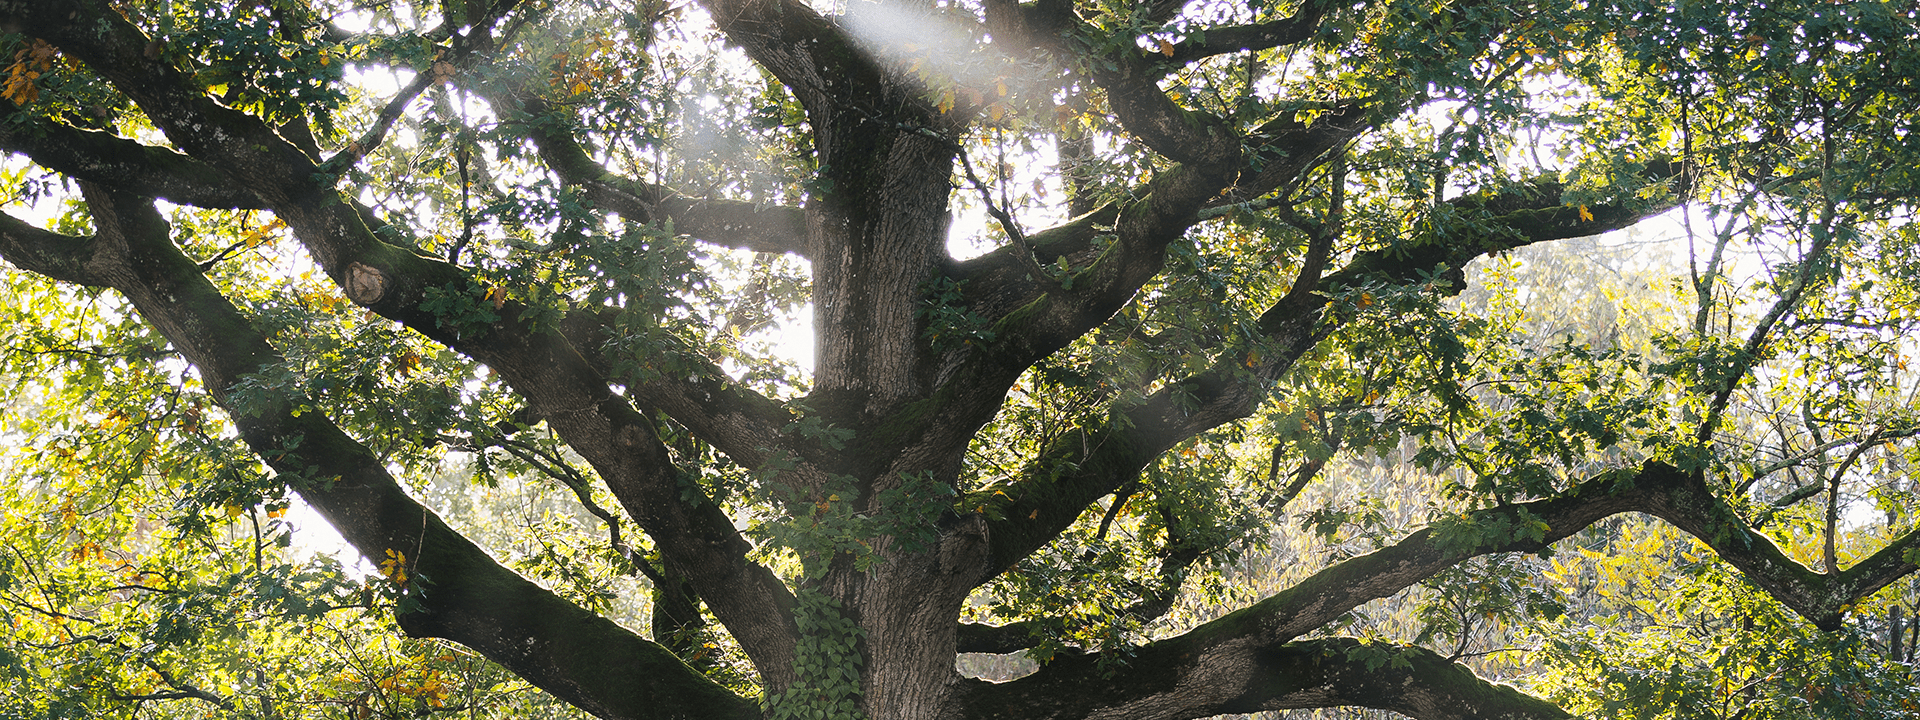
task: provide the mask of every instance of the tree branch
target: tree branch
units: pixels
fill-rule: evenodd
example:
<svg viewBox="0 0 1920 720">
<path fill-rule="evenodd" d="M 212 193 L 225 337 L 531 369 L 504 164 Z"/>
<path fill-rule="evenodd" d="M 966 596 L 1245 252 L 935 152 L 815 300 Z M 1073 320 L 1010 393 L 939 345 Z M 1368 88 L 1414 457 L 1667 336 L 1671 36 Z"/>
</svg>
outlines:
<svg viewBox="0 0 1920 720">
<path fill-rule="evenodd" d="M 1061 657 L 1028 677 L 1004 683 L 967 682 L 958 703 L 969 717 L 1019 717 L 1037 720 L 1065 720 L 1090 717 L 1127 717 L 1142 720 L 1177 720 L 1273 710 L 1358 706 L 1388 710 L 1421 720 L 1558 720 L 1572 717 L 1550 703 L 1475 676 L 1471 670 L 1424 648 L 1370 643 L 1338 637 L 1268 645 L 1234 644 L 1199 649 L 1180 637 L 1134 649 L 1124 664 L 1103 664 L 1098 656 Z"/>
<path fill-rule="evenodd" d="M 753 705 L 686 667 L 668 651 L 564 600 L 505 569 L 406 495 L 378 458 L 319 413 L 292 411 L 303 399 L 283 394 L 238 407 L 232 389 L 262 367 L 285 362 L 265 339 L 168 239 L 168 228 L 148 199 L 124 195 L 93 184 L 82 184 L 99 229 L 96 265 L 103 276 L 200 371 L 202 378 L 251 448 L 283 477 L 366 557 L 378 559 L 390 551 L 402 556 L 411 577 L 404 588 L 424 609 L 398 617 L 409 634 L 449 638 L 474 648 L 559 697 L 605 717 L 652 717 L 666 706 L 685 716 L 731 720 L 758 716 Z"/>
<path fill-rule="evenodd" d="M 804 213 L 800 208 L 724 199 L 688 197 L 662 185 L 641 182 L 615 174 L 590 156 L 571 132 L 571 125 L 544 101 L 526 92 L 494 92 L 487 95 L 502 116 L 524 118 L 519 123 L 525 136 L 535 143 L 545 164 L 565 183 L 580 188 L 597 207 L 622 214 L 635 222 L 657 224 L 672 222 L 673 232 L 717 245 L 770 253 L 789 253 L 810 258 Z"/>
<path fill-rule="evenodd" d="M 1909 531 L 1873 554 L 1836 574 L 1820 574 L 1793 560 L 1765 536 L 1754 531 L 1696 475 L 1681 475 L 1677 471 L 1641 509 L 1700 539 L 1757 586 L 1823 630 L 1838 630 L 1846 607 L 1920 568 L 1907 556 L 1920 546 L 1920 531 Z"/>
<path fill-rule="evenodd" d="M 1301 43 L 1312 37 L 1326 14 L 1338 7 L 1338 3 L 1325 0 L 1307 0 L 1289 17 L 1258 24 L 1207 28 L 1201 36 L 1187 39 L 1173 45 L 1173 54 L 1160 64 L 1162 77 L 1167 70 L 1213 56 L 1248 50 L 1261 50 Z"/>
<path fill-rule="evenodd" d="M 1536 552 L 1616 513 L 1639 511 L 1658 517 L 1710 544 L 1723 560 L 1741 570 L 1747 579 L 1823 629 L 1838 629 L 1843 609 L 1918 568 L 1905 557 L 1920 545 L 1920 533 L 1909 533 L 1839 575 L 1820 575 L 1785 557 L 1767 538 L 1747 530 L 1728 506 L 1710 492 L 1701 476 L 1651 461 L 1636 471 L 1616 471 L 1595 477 L 1553 498 L 1470 512 L 1413 533 L 1392 546 L 1336 564 L 1267 599 L 1177 636 L 1130 651 L 1124 670 L 1116 673 L 1096 655 L 1059 659 L 1028 678 L 996 686 L 972 685 L 976 703 L 1022 707 L 1026 717 L 1080 717 L 1100 710 L 1125 708 L 1135 717 L 1180 719 L 1254 710 L 1353 704 L 1382 707 L 1418 717 L 1497 717 L 1500 704 L 1481 705 L 1488 697 L 1447 710 L 1445 704 L 1399 707 L 1370 704 L 1369 695 L 1317 695 L 1312 704 L 1284 704 L 1306 700 L 1253 684 L 1249 659 L 1295 646 L 1292 641 L 1366 602 L 1389 596 L 1469 557 L 1502 552 Z M 1349 650 L 1345 658 L 1369 663 L 1364 677 L 1377 676 L 1381 667 L 1398 668 L 1390 655 Z M 1399 658 L 1415 664 L 1444 660 L 1426 650 Z M 1544 704 L 1517 696 L 1513 701 L 1545 713 Z M 1389 691 L 1376 697 L 1391 700 L 1401 697 Z"/>
<path fill-rule="evenodd" d="M 147 145 L 104 132 L 83 130 L 43 118 L 23 123 L 0 123 L 0 149 L 20 153 L 42 166 L 72 177 L 117 187 L 126 191 L 199 207 L 229 209 L 264 209 L 264 202 L 225 173 L 209 165 L 169 149 Z M 22 108 L 0 99 L 0 116 L 19 116 Z"/>
<path fill-rule="evenodd" d="M 100 274 L 95 256 L 101 254 L 98 242 L 92 237 L 76 237 L 63 235 L 35 227 L 10 215 L 0 214 L 0 258 L 22 269 L 60 281 L 96 287 L 108 285 L 107 279 Z"/>
<path fill-rule="evenodd" d="M 1177 600 L 1189 567 L 1214 549 L 1191 545 L 1162 548 L 1158 574 L 1159 585 L 1147 596 L 1118 612 L 1114 616 L 1146 624 L 1158 619 L 1170 611 Z M 1003 654 L 1031 648 L 1043 640 L 1042 632 L 1065 623 L 1062 618 L 1037 618 L 1000 625 L 960 623 L 957 636 L 957 652 Z M 1115 497 L 1115 509 L 1126 501 L 1126 497 Z M 1169 546 L 1178 545 L 1177 541 L 1170 537 Z"/>
<path fill-rule="evenodd" d="M 1024 478 L 982 501 L 1000 508 L 988 525 L 992 556 L 983 583 L 1063 532 L 1091 502 L 1132 480 L 1149 462 L 1181 441 L 1252 413 L 1266 397 L 1265 383 L 1277 377 L 1339 324 L 1338 318 L 1321 318 L 1330 296 L 1314 293 L 1291 293 L 1262 314 L 1255 325 L 1266 335 L 1259 350 L 1222 350 L 1211 369 L 1167 384 L 1116 420 L 1072 434 L 1039 453 Z M 1558 184 L 1538 183 L 1523 192 L 1461 199 L 1452 202 L 1456 222 L 1429 227 L 1427 234 L 1401 247 L 1359 253 L 1346 267 L 1319 280 L 1319 287 L 1353 287 L 1368 283 L 1405 284 L 1419 281 L 1423 276 L 1454 278 L 1446 293 L 1462 290 L 1464 266 L 1481 255 L 1534 243 L 1595 234 L 1624 227 L 1669 208 L 1670 199 L 1638 207 L 1598 206 L 1584 209 L 1562 205 Z M 1678 172 L 1676 163 L 1650 168 L 1650 178 L 1657 181 Z"/>
<path fill-rule="evenodd" d="M 820 126 L 852 92 L 869 91 L 882 85 L 883 72 L 853 42 L 847 34 L 807 4 L 793 0 L 702 0 L 702 4 L 722 32 L 791 90 Z"/>
<path fill-rule="evenodd" d="M 790 592 L 770 570 L 747 559 L 750 546 L 721 509 L 701 498 L 686 502 L 682 474 L 654 433 L 653 422 L 612 392 L 606 381 L 553 326 L 534 323 L 532 310 L 512 300 L 496 305 L 496 319 L 448 318 L 422 307 L 439 294 L 492 292 L 475 286 L 464 271 L 442 261 L 384 242 L 372 231 L 379 221 L 316 178 L 314 161 L 255 118 L 215 103 L 171 66 L 144 57 L 145 36 L 102 0 L 85 0 L 55 9 L 38 3 L 0 5 L 0 21 L 17 22 L 93 67 L 136 101 L 175 144 L 203 161 L 222 166 L 262 195 L 350 299 L 494 368 L 563 438 L 592 464 L 634 520 L 653 537 L 667 565 L 688 577 L 753 659 L 770 687 L 782 687 L 790 670 L 795 636 Z"/>
</svg>

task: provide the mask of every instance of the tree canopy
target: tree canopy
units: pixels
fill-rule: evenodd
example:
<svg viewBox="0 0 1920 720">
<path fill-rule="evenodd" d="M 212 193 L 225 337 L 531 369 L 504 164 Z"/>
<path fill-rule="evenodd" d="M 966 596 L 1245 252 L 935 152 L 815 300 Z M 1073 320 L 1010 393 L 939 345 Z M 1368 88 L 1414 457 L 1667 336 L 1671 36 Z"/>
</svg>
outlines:
<svg viewBox="0 0 1920 720">
<path fill-rule="evenodd" d="M 1694 0 L 1073 1 L 517 0 L 0 0 L 0 190 L 0 369 L 6 553 L 0 553 L 0 713 L 10 717 L 504 717 L 584 713 L 603 718 L 1195 718 L 1360 706 L 1421 718 L 1912 717 L 1918 437 L 1914 199 L 1920 188 L 1920 7 L 1916 3 Z M 339 559 L 292 530 L 309 513 L 334 528 L 358 558 Z"/>
</svg>

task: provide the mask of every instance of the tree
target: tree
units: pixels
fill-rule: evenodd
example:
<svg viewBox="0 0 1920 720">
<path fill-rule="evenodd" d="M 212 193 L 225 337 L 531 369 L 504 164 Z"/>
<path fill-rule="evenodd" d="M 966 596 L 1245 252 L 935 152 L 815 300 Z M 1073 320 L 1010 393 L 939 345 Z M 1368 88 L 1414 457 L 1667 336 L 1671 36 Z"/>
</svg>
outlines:
<svg viewBox="0 0 1920 720">
<path fill-rule="evenodd" d="M 18 631 L 6 662 L 68 690 L 23 712 L 137 713 L 156 704 L 279 717 L 271 678 L 191 654 L 205 627 L 257 638 L 233 613 L 341 634 L 340 607 L 388 608 L 406 636 L 451 640 L 584 712 L 607 718 L 1184 717 L 1358 704 L 1420 717 L 1565 717 L 1553 703 L 1477 676 L 1448 653 L 1333 634 L 1354 609 L 1427 581 L 1434 593 L 1504 593 L 1494 558 L 1539 553 L 1625 512 L 1653 517 L 1700 540 L 1751 592 L 1725 604 L 1851 668 L 1876 662 L 1860 645 L 1817 641 L 1865 631 L 1857 607 L 1916 569 L 1910 479 L 1914 266 L 1916 8 L 1910 3 L 1289 3 L 851 2 L 830 11 L 787 0 L 400 3 L 0 0 L 9 69 L 0 134 L 21 201 L 64 204 L 51 229 L 0 219 L 0 256 L 12 265 L 8 361 L 18 439 L 46 451 L 13 459 L 19 543 L 1 586 Z M 1538 330 L 1451 302 L 1477 258 L 1618 229 L 1676 211 L 1690 228 L 1683 289 L 1691 316 L 1647 345 Z M 1374 547 L 1190 629 L 1154 624 L 1239 554 L 1338 455 L 1384 458 L 1401 448 L 1438 491 L 1423 528 L 1385 536 L 1360 504 L 1299 514 L 1329 537 L 1361 527 Z M 499 514 L 446 504 L 453 472 L 487 484 L 548 477 L 607 533 L 589 548 L 544 525 L 515 570 L 433 510 Z M 312 712 L 399 714 L 447 709 L 453 668 L 488 669 L 402 649 L 371 691 Z M 295 497 L 321 514 L 379 573 L 372 583 L 280 560 L 278 516 Z M 1018 652 L 1044 661 L 1033 675 L 995 685 L 957 675 L 956 652 Z M 811 308 L 814 351 L 806 371 L 768 351 L 781 317 Z M 648 579 L 650 633 L 612 621 L 619 573 Z M 970 258 L 947 252 L 956 227 L 991 249 Z"/>
</svg>

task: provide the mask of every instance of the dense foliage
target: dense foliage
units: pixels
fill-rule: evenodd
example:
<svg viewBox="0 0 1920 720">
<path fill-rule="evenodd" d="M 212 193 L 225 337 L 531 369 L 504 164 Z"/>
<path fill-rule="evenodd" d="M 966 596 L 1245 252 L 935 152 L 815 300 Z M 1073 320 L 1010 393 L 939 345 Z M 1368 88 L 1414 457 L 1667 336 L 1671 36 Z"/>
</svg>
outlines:
<svg viewBox="0 0 1920 720">
<path fill-rule="evenodd" d="M 0 0 L 0 389 L 0 672 L 0 717 L 135 717 L 1082 718 L 1166 719 L 1363 707 L 1423 718 L 1900 718 L 1917 716 L 1919 374 L 1920 236 L 1920 5 L 1899 2 L 1158 0 L 706 1 Z"/>
</svg>

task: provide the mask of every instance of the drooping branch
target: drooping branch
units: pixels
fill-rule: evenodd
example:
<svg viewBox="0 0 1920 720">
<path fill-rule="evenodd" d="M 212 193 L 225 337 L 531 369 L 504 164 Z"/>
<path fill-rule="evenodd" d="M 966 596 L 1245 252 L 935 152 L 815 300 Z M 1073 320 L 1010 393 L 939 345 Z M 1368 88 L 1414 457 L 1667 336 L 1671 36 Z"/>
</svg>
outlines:
<svg viewBox="0 0 1920 720">
<path fill-rule="evenodd" d="M 20 23 L 85 62 L 138 103 L 173 142 L 202 161 L 218 165 L 255 190 L 290 228 L 350 299 L 494 368 L 563 438 L 592 464 L 634 520 L 654 539 L 668 565 L 687 576 L 776 688 L 783 683 L 793 652 L 792 598 L 778 577 L 746 557 L 751 547 L 720 508 L 699 498 L 685 499 L 683 476 L 655 434 L 652 421 L 613 393 L 607 382 L 551 324 L 536 324 L 527 306 L 504 300 L 489 319 L 442 317 L 428 301 L 444 293 L 473 294 L 475 306 L 491 288 L 479 287 L 457 266 L 383 241 L 372 229 L 379 222 L 317 179 L 313 160 L 258 119 L 214 103 L 173 66 L 144 57 L 145 36 L 109 5 L 95 0 L 56 9 L 35 3 L 0 5 L 0 20 Z M 699 383 L 680 387 L 694 401 Z"/>
<path fill-rule="evenodd" d="M 1482 680 L 1469 669 L 1424 648 L 1373 643 L 1337 637 L 1270 645 L 1230 644 L 1209 647 L 1203 653 L 1180 639 L 1158 642 L 1133 650 L 1125 665 L 1102 665 L 1096 656 L 1060 657 L 1035 674 L 1007 683 L 968 682 L 959 703 L 967 717 L 1019 717 L 1040 720 L 1066 720 L 1090 717 L 1126 717 L 1141 720 L 1177 720 L 1262 711 L 1353 706 L 1388 710 L 1421 720 L 1559 720 L 1572 717 L 1552 704 L 1527 695 L 1510 686 Z"/>
<path fill-rule="evenodd" d="M 1642 512 L 1658 517 L 1703 540 L 1754 584 L 1822 628 L 1838 628 L 1843 609 L 1900 577 L 1920 570 L 1907 557 L 1920 542 L 1920 533 L 1911 532 L 1838 575 L 1821 575 L 1788 558 L 1767 538 L 1747 530 L 1728 506 L 1711 493 L 1701 476 L 1651 461 L 1637 470 L 1604 473 L 1552 498 L 1470 512 L 1413 533 L 1389 547 L 1336 564 L 1271 597 L 1180 635 L 1131 650 L 1124 670 L 1114 671 L 1096 655 L 1059 659 L 1033 675 L 1008 684 L 971 686 L 974 706 L 1023 707 L 1030 717 L 1080 717 L 1097 710 L 1127 708 L 1134 716 L 1181 720 L 1229 712 L 1354 704 L 1388 708 L 1417 717 L 1497 717 L 1502 703 L 1395 707 L 1372 702 L 1402 697 L 1396 692 L 1347 694 L 1323 679 L 1309 684 L 1321 690 L 1310 705 L 1287 704 L 1284 680 L 1253 681 L 1252 660 L 1299 645 L 1293 641 L 1362 604 L 1394 594 L 1468 558 L 1494 553 L 1536 552 L 1607 517 L 1624 512 Z M 1391 656 L 1357 647 L 1345 651 L 1348 659 L 1367 663 L 1376 674 Z M 1516 693 L 1510 700 L 1541 713 L 1549 706 Z M 1433 661 L 1446 662 L 1427 650 L 1395 650 Z M 1085 694 L 1069 689 L 1092 686 Z"/>
<path fill-rule="evenodd" d="M 1909 531 L 1851 567 L 1834 574 L 1821 574 L 1788 557 L 1774 542 L 1754 530 L 1697 475 L 1679 477 L 1665 484 L 1642 510 L 1700 539 L 1754 584 L 1823 630 L 1839 629 L 1846 607 L 1920 568 L 1910 556 L 1920 545 L 1920 531 Z"/>
<path fill-rule="evenodd" d="M 670 652 L 560 598 L 504 568 L 409 497 L 375 456 L 320 413 L 295 411 L 306 399 L 276 393 L 240 406 L 232 390 L 248 375 L 284 361 L 266 340 L 169 239 L 167 226 L 148 200 L 85 183 L 84 190 L 100 233 L 93 240 L 72 246 L 95 248 L 87 264 L 96 276 L 127 296 L 144 319 L 158 328 L 196 369 L 252 450 L 286 478 L 298 478 L 293 487 L 367 558 L 396 557 L 410 579 L 394 578 L 423 608 L 398 617 L 409 634 L 447 638 L 468 645 L 559 697 L 606 718 L 654 718 L 658 712 L 719 720 L 758 717 L 755 706 L 686 667 Z M 4 231 L 0 247 L 13 248 L 18 238 Z"/>
</svg>

